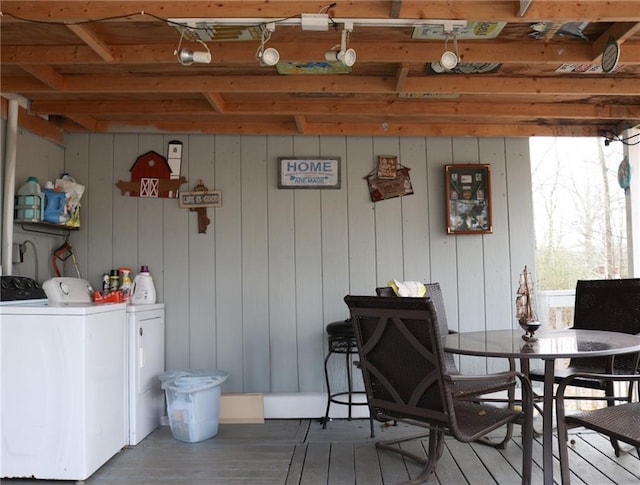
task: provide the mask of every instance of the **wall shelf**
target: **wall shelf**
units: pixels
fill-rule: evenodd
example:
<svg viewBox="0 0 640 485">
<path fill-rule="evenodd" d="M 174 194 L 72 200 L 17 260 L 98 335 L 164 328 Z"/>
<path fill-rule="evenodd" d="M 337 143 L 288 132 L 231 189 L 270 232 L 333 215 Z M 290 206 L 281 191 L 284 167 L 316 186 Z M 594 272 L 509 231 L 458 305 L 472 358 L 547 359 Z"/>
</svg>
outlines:
<svg viewBox="0 0 640 485">
<path fill-rule="evenodd" d="M 24 231 L 54 236 L 63 236 L 68 239 L 70 232 L 79 230 L 79 227 L 68 226 L 61 224 L 57 224 L 41 221 L 43 222 L 17 222 Z"/>
</svg>

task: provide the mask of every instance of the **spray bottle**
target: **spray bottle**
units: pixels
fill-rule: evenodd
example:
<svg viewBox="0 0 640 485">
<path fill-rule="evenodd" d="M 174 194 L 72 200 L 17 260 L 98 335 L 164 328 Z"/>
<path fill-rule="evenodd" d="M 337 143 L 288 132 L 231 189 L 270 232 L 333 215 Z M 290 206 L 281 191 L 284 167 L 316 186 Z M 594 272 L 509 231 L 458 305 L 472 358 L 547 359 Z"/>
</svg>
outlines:
<svg viewBox="0 0 640 485">
<path fill-rule="evenodd" d="M 124 301 L 129 301 L 131 294 L 132 285 L 131 274 L 131 269 L 127 267 L 120 267 L 119 271 L 121 275 L 121 279 L 122 283 L 120 287 L 121 292 L 123 293 Z"/>
</svg>

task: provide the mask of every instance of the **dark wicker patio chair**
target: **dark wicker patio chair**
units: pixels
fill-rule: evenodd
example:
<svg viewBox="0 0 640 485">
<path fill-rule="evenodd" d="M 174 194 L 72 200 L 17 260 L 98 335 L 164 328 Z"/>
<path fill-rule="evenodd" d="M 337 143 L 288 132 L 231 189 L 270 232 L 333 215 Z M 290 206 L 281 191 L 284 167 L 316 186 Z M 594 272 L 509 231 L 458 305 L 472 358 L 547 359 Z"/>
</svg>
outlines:
<svg viewBox="0 0 640 485">
<path fill-rule="evenodd" d="M 502 381 L 491 380 L 487 381 L 477 380 L 466 382 L 460 380 L 455 390 L 455 398 L 471 398 L 475 396 L 484 395 L 507 390 L 507 397 L 506 401 L 512 408 L 515 398 L 514 384 L 515 378 L 511 377 Z M 438 322 L 441 340 L 443 343 L 447 334 L 456 332 L 448 327 L 445 306 L 440 284 L 436 283 L 425 283 L 427 297 L 431 299 L 438 315 Z M 479 442 L 498 448 L 504 449 L 511 438 L 513 433 L 513 424 L 509 423 L 506 427 L 505 435 L 501 441 L 494 441 L 484 436 Z M 462 375 L 457 367 L 454 357 L 451 353 L 444 352 L 444 361 L 446 372 L 451 375 Z M 375 293 L 379 296 L 395 297 L 396 295 L 392 287 L 377 287 Z M 515 370 L 515 359 L 508 359 L 510 372 Z M 495 401 L 504 402 L 503 398 Z"/>
<path fill-rule="evenodd" d="M 606 397 L 588 398 L 598 400 L 607 400 L 609 405 L 603 408 L 565 415 L 565 394 L 566 387 L 575 385 L 575 381 L 582 379 L 596 379 L 603 382 L 613 383 L 617 381 L 640 382 L 640 375 L 623 375 L 583 373 L 579 373 L 567 377 L 561 381 L 557 389 L 556 398 L 557 426 L 562 485 L 570 485 L 570 475 L 567 440 L 568 440 L 567 429 L 573 427 L 585 427 L 606 435 L 612 439 L 627 443 L 635 447 L 640 454 L 640 402 L 627 402 L 625 396 L 622 404 L 617 404 L 612 400 Z"/>
<path fill-rule="evenodd" d="M 431 298 L 409 298 L 356 296 L 346 295 L 345 301 L 349 308 L 355 332 L 370 412 L 375 419 L 384 422 L 394 420 L 428 428 L 430 432 L 404 439 L 377 442 L 376 447 L 390 450 L 424 464 L 422 472 L 409 483 L 421 483 L 432 473 L 443 451 L 445 431 L 461 442 L 472 442 L 509 423 L 523 424 L 523 446 L 522 483 L 529 484 L 531 479 L 532 435 L 532 395 L 529 381 L 521 374 L 514 371 L 478 376 L 463 376 L 447 372 L 437 311 Z M 516 376 L 522 384 L 523 402 L 522 411 L 456 398 L 460 385 L 479 381 L 483 382 L 512 380 L 515 384 Z M 395 446 L 400 442 L 425 437 L 429 434 L 428 455 L 426 459 Z"/>
<path fill-rule="evenodd" d="M 574 320 L 573 328 L 580 329 L 613 331 L 640 335 L 640 279 L 612 279 L 610 280 L 579 280 L 576 286 Z M 567 368 L 556 369 L 555 374 L 556 384 L 566 377 L 577 373 L 614 374 L 624 374 L 631 375 L 637 373 L 639 369 L 640 354 L 629 354 L 612 357 L 600 357 L 571 359 Z M 572 380 L 571 386 L 601 390 L 605 392 L 605 396 L 614 396 L 614 382 L 597 377 L 582 376 Z M 544 381 L 543 370 L 536 369 L 529 372 L 529 376 L 532 381 Z M 620 448 L 616 440 L 612 436 L 611 441 L 617 456 L 620 454 Z M 630 401 L 633 393 L 633 383 L 629 383 L 626 400 Z"/>
</svg>

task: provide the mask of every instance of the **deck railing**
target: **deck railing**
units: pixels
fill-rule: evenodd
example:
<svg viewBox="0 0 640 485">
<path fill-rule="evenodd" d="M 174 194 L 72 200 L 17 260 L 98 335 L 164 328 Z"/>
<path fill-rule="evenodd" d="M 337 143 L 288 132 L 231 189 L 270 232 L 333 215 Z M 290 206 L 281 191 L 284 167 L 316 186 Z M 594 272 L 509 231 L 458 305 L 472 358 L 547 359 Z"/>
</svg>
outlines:
<svg viewBox="0 0 640 485">
<path fill-rule="evenodd" d="M 543 327 L 557 329 L 567 328 L 573 325 L 575 294 L 575 290 L 554 290 L 536 291 L 537 300 L 538 318 Z M 575 395 L 586 397 L 602 395 L 601 391 L 594 390 L 583 388 L 575 388 Z M 601 405 L 592 401 L 575 401 L 575 406 L 579 409 L 588 409 Z M 616 383 L 616 390 L 620 395 L 624 394 L 624 387 L 623 383 Z M 557 359 L 556 366 L 561 367 L 568 364 L 568 360 Z"/>
<path fill-rule="evenodd" d="M 573 316 L 575 296 L 575 289 L 570 290 L 553 290 L 537 291 L 537 296 L 538 318 L 543 327 L 556 329 L 561 328 L 566 328 L 573 325 Z"/>
</svg>

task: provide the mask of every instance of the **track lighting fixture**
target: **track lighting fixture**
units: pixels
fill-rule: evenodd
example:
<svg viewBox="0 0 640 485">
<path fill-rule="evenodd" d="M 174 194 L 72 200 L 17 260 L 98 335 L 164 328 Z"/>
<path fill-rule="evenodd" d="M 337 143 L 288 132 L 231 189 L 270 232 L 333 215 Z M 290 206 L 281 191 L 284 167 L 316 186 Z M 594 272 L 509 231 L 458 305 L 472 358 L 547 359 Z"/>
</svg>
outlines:
<svg viewBox="0 0 640 485">
<path fill-rule="evenodd" d="M 209 50 L 203 51 L 194 51 L 188 48 L 183 48 L 177 51 L 177 56 L 179 61 L 182 65 L 186 66 L 190 65 L 194 63 L 202 63 L 207 64 L 211 62 L 211 54 Z"/>
<path fill-rule="evenodd" d="M 262 66 L 275 66 L 279 61 L 279 52 L 274 48 L 265 48 L 266 44 L 275 30 L 275 23 L 272 22 L 262 26 L 261 39 L 260 45 L 256 53 L 256 57 Z"/>
<path fill-rule="evenodd" d="M 452 30 L 450 31 L 445 31 L 445 50 L 438 62 L 432 64 L 433 71 L 440 72 L 449 71 L 453 69 L 457 66 L 460 61 L 458 53 L 457 37 L 457 33 Z M 454 45 L 454 51 L 448 51 L 448 41 L 450 37 L 453 37 Z"/>
<path fill-rule="evenodd" d="M 356 51 L 351 48 L 347 48 L 349 37 L 353 29 L 353 22 L 348 21 L 344 23 L 344 27 L 341 33 L 341 45 L 335 46 L 330 50 L 326 51 L 325 55 L 325 59 L 329 61 L 336 61 L 340 62 L 346 66 L 350 67 L 354 65 L 356 61 Z M 339 51 L 335 49 L 339 47 Z"/>
<path fill-rule="evenodd" d="M 206 64 L 210 63 L 212 58 L 211 53 L 207 45 L 201 39 L 194 39 L 194 41 L 198 42 L 204 47 L 205 51 L 194 51 L 191 49 L 185 47 L 181 48 L 182 41 L 185 35 L 186 27 L 182 31 L 178 47 L 174 52 L 177 57 L 179 62 L 184 66 L 188 66 L 194 63 L 201 63 Z"/>
</svg>

